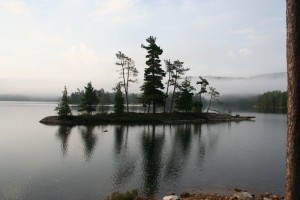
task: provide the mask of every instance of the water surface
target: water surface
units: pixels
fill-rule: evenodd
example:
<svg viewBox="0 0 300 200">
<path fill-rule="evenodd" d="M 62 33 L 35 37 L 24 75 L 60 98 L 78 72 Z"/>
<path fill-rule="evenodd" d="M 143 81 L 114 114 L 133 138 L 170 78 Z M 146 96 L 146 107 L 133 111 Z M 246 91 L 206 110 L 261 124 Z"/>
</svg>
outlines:
<svg viewBox="0 0 300 200">
<path fill-rule="evenodd" d="M 280 114 L 269 114 L 249 113 L 256 116 L 256 121 L 249 121 L 212 124 L 192 125 L 187 124 L 179 125 L 150 125 L 128 126 L 124 125 L 78 126 L 71 127 L 61 126 L 49 126 L 41 124 L 37 121 L 46 116 L 55 114 L 54 108 L 57 104 L 51 103 L 21 102 L 0 102 L 0 159 L 1 163 L 0 172 L 0 199 L 103 199 L 113 191 L 124 191 L 136 188 L 147 196 L 155 196 L 160 197 L 170 192 L 197 191 L 223 191 L 236 187 L 246 189 L 255 193 L 267 191 L 283 195 L 284 191 L 286 134 L 287 124 L 286 115 Z"/>
</svg>

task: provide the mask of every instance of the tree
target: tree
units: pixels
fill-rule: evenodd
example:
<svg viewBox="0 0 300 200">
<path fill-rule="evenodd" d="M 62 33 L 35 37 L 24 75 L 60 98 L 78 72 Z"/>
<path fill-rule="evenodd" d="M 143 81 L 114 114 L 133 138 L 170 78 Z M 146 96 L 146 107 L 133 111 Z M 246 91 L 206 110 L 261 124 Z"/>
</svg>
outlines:
<svg viewBox="0 0 300 200">
<path fill-rule="evenodd" d="M 168 79 L 166 83 L 167 85 L 165 96 L 164 109 L 164 114 L 166 111 L 166 107 L 168 95 L 169 89 L 169 87 L 173 78 L 172 77 L 174 74 L 173 69 L 174 71 L 174 66 L 171 62 L 170 60 L 165 60 L 166 67 L 166 71 L 167 73 Z"/>
<path fill-rule="evenodd" d="M 144 83 L 141 88 L 143 92 L 143 99 L 147 99 L 147 103 L 149 101 L 152 103 L 153 107 L 153 113 L 156 113 L 156 104 L 161 105 L 165 104 L 164 103 L 164 94 L 162 90 L 164 87 L 162 80 L 165 75 L 164 71 L 161 67 L 159 56 L 161 55 L 163 51 L 156 43 L 156 38 L 151 36 L 145 40 L 149 43 L 149 46 L 144 46 L 142 43 L 141 47 L 147 50 L 148 55 L 147 53 L 146 58 L 148 59 L 145 64 L 149 67 L 145 69 L 144 76 Z"/>
<path fill-rule="evenodd" d="M 300 81 L 299 83 L 300 77 L 300 1 L 294 0 L 287 0 L 287 9 L 286 13 L 287 17 L 287 61 L 288 83 L 288 120 L 287 143 L 287 150 L 286 173 L 286 188 L 285 192 L 286 200 L 293 200 L 300 199 L 300 133 Z"/>
<path fill-rule="evenodd" d="M 115 96 L 114 112 L 118 114 L 120 114 L 124 112 L 124 100 L 123 95 L 121 89 L 121 83 L 118 83 L 114 89 L 116 93 Z"/>
<path fill-rule="evenodd" d="M 210 97 L 209 104 L 206 112 L 209 113 L 207 112 L 211 109 L 211 105 L 214 103 L 220 103 L 219 99 L 218 99 L 220 94 L 217 90 L 216 92 L 216 88 L 210 87 L 209 88 L 210 91 L 208 93 Z"/>
<path fill-rule="evenodd" d="M 123 83 L 120 85 L 124 87 L 126 103 L 126 108 L 127 112 L 129 111 L 128 100 L 128 95 L 129 83 L 132 83 L 137 82 L 137 78 L 136 78 L 138 74 L 138 70 L 136 69 L 134 61 L 130 58 L 128 57 L 120 51 L 119 50 L 117 54 L 116 52 L 116 56 L 118 60 L 115 64 L 121 67 L 120 74 Z"/>
<path fill-rule="evenodd" d="M 207 93 L 207 89 L 206 88 L 208 84 L 209 86 L 209 82 L 205 79 L 203 77 L 199 76 L 200 81 L 197 81 L 196 84 L 200 84 L 200 91 L 198 93 L 200 97 L 199 100 L 199 108 L 200 106 L 199 110 L 201 114 L 202 113 L 202 109 L 203 105 L 202 100 L 202 94 Z"/>
<path fill-rule="evenodd" d="M 185 77 L 184 81 L 180 84 L 179 88 L 179 92 L 176 94 L 178 95 L 176 99 L 176 107 L 180 110 L 185 110 L 186 113 L 192 109 L 193 105 L 193 95 L 194 95 L 192 91 L 196 89 L 191 85 L 191 82 L 189 78 L 187 77 Z"/>
<path fill-rule="evenodd" d="M 59 103 L 58 102 L 58 106 L 54 109 L 56 110 L 59 117 L 59 118 L 63 118 L 64 119 L 71 115 L 72 115 L 71 110 L 69 104 L 69 102 L 67 90 L 66 86 L 64 86 L 64 90 L 62 92 L 63 94 Z"/>
<path fill-rule="evenodd" d="M 80 107 L 79 111 L 85 111 L 89 114 L 96 110 L 95 107 L 95 105 L 99 103 L 96 90 L 94 89 L 91 82 L 89 82 L 85 88 L 85 90 L 81 98 L 81 102 L 79 106 Z"/>
<path fill-rule="evenodd" d="M 174 61 L 173 65 L 173 69 L 174 71 L 172 77 L 173 78 L 171 82 L 171 85 L 173 85 L 173 91 L 171 100 L 171 104 L 170 113 L 172 113 L 173 104 L 174 100 L 174 96 L 177 88 L 179 86 L 178 81 L 178 80 L 181 79 L 181 75 L 182 77 L 185 73 L 185 72 L 189 70 L 189 68 L 183 68 L 183 63 L 185 63 L 178 60 Z"/>
</svg>

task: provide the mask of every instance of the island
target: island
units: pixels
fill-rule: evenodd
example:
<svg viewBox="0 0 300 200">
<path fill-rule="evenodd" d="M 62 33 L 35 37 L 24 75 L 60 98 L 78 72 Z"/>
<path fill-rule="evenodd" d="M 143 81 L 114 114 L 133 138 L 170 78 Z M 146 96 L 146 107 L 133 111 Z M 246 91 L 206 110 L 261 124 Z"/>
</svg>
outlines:
<svg viewBox="0 0 300 200">
<path fill-rule="evenodd" d="M 168 124 L 172 124 L 195 123 L 210 123 L 221 122 L 236 121 L 253 120 L 256 116 L 246 116 L 234 115 L 215 113 L 172 113 L 171 115 L 167 113 L 132 113 L 127 113 L 118 114 L 114 113 L 99 113 L 94 115 L 86 114 L 69 116 L 66 118 L 61 118 L 58 116 L 49 116 L 42 119 L 40 123 L 48 125 L 90 125 L 113 124 Z"/>
</svg>

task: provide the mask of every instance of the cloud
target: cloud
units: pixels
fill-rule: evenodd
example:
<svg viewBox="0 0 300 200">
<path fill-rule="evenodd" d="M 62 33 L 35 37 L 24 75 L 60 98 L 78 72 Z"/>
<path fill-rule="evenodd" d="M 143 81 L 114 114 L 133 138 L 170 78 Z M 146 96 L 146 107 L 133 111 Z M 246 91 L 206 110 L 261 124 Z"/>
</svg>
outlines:
<svg viewBox="0 0 300 200">
<path fill-rule="evenodd" d="M 250 49 L 246 48 L 242 48 L 238 50 L 238 54 L 243 57 L 250 57 L 253 53 Z"/>
<path fill-rule="evenodd" d="M 145 17 L 145 13 L 138 7 L 137 2 L 136 0 L 106 0 L 102 1 L 97 2 L 97 8 L 93 11 L 90 14 L 90 16 L 96 17 L 97 20 L 101 20 L 110 21 L 114 23 L 120 23 L 137 22 L 142 23 Z"/>
<path fill-rule="evenodd" d="M 4 3 L 4 7 L 11 13 L 19 15 L 27 15 L 32 13 L 30 11 L 27 4 L 23 1 L 9 1 Z"/>
<path fill-rule="evenodd" d="M 249 27 L 245 28 L 239 29 L 232 31 L 232 33 L 239 34 L 253 34 L 255 32 L 253 28 L 254 27 Z"/>
<path fill-rule="evenodd" d="M 33 37 L 48 43 L 54 43 L 59 44 L 63 42 L 63 38 L 62 40 L 61 38 L 46 34 L 42 33 L 38 31 L 32 31 L 28 32 L 29 35 Z"/>
<path fill-rule="evenodd" d="M 88 65 L 95 64 L 99 62 L 99 59 L 96 53 L 84 43 L 81 43 L 81 44 L 70 47 L 69 49 L 62 54 L 62 58 L 72 65 L 77 66 L 83 66 Z"/>
</svg>

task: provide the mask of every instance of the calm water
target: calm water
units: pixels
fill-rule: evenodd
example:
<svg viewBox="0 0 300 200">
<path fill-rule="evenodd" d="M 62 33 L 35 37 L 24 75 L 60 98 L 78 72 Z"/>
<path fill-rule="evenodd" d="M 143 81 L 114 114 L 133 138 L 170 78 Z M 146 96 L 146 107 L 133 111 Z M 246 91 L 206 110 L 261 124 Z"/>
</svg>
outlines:
<svg viewBox="0 0 300 200">
<path fill-rule="evenodd" d="M 160 197 L 170 192 L 197 191 L 223 191 L 236 187 L 246 189 L 252 192 L 257 193 L 268 191 L 282 195 L 284 191 L 286 133 L 287 126 L 286 115 L 280 114 L 266 114 L 250 113 L 256 116 L 256 121 L 251 121 L 196 125 L 117 126 L 113 125 L 87 127 L 83 126 L 68 127 L 58 126 L 47 126 L 37 122 L 43 117 L 56 114 L 53 110 L 56 104 L 21 102 L 0 102 L 0 199 L 103 199 L 113 191 L 125 191 L 131 189 L 136 189 L 149 196 L 153 195 Z"/>
</svg>

